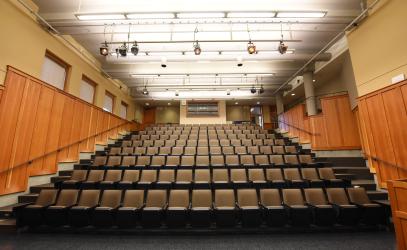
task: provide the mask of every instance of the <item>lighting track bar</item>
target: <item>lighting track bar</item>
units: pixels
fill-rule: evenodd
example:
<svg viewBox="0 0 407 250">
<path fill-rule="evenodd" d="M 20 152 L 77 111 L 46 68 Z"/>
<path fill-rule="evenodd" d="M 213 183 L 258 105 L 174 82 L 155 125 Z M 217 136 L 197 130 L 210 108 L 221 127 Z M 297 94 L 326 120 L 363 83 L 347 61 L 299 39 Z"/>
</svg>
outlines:
<svg viewBox="0 0 407 250">
<path fill-rule="evenodd" d="M 194 40 L 164 41 L 141 41 L 137 40 L 138 45 L 139 44 L 148 44 L 167 43 L 167 44 L 174 43 L 192 43 L 195 41 Z M 247 43 L 247 40 L 199 40 L 199 43 Z M 255 39 L 250 41 L 255 42 L 280 42 L 280 39 L 269 39 L 263 40 L 259 39 L 255 40 Z M 127 41 L 117 41 L 113 42 L 107 42 L 107 44 L 120 44 L 127 43 Z M 296 40 L 293 39 L 289 40 L 283 40 L 286 42 L 302 42 L 302 40 Z M 100 43 L 105 45 L 105 42 Z"/>
</svg>

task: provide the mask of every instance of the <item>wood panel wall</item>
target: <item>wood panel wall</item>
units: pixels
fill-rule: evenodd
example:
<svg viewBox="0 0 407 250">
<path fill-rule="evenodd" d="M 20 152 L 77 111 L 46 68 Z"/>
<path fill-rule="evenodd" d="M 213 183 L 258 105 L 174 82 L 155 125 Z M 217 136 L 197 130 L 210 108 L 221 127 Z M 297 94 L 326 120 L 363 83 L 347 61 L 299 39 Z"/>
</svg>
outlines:
<svg viewBox="0 0 407 250">
<path fill-rule="evenodd" d="M 93 152 L 95 143 L 105 143 L 109 137 L 115 137 L 120 131 L 133 129 L 133 124 L 71 95 L 11 67 L 8 67 L 4 90 L 0 89 L 0 126 L 2 133 L 0 144 L 0 195 L 18 192 L 26 190 L 29 176 L 43 175 L 57 173 L 57 162 L 73 162 L 78 160 L 80 152 Z"/>
<path fill-rule="evenodd" d="M 358 98 L 358 112 L 361 135 L 363 152 L 368 160 L 372 172 L 376 172 L 380 186 L 385 188 L 388 180 L 407 178 L 407 131 L 406 127 L 407 121 L 407 81 L 390 86 Z"/>
<path fill-rule="evenodd" d="M 301 143 L 311 143 L 312 150 L 335 150 L 360 149 L 361 147 L 358 128 L 355 115 L 351 110 L 349 102 L 348 95 L 339 95 L 337 96 L 333 96 L 321 98 L 322 113 L 314 116 L 307 116 L 305 113 L 305 104 L 298 105 L 287 111 L 279 116 L 279 127 L 289 132 L 289 134 L 295 137 L 298 137 Z"/>
<path fill-rule="evenodd" d="M 399 180 L 395 181 L 388 181 L 388 191 L 391 204 L 392 214 L 397 241 L 397 249 L 402 250 L 407 249 L 407 205 L 406 207 L 407 201 L 407 180 Z"/>
</svg>

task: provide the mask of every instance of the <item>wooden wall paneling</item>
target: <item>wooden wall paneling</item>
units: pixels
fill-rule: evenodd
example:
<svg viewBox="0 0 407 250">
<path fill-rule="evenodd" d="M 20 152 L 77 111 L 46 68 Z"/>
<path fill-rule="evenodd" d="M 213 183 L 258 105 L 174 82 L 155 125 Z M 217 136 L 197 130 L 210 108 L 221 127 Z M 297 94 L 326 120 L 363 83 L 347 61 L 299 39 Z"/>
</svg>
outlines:
<svg viewBox="0 0 407 250">
<path fill-rule="evenodd" d="M 155 116 L 156 110 L 154 106 L 153 108 L 151 108 L 144 110 L 143 123 L 146 124 L 154 124 L 155 122 Z"/>
<path fill-rule="evenodd" d="M 407 206 L 406 208 L 407 200 L 407 184 L 405 179 L 401 180 L 391 181 L 388 182 L 388 189 L 389 197 L 391 205 L 392 215 L 397 242 L 397 249 L 402 250 L 407 249 Z"/>
<path fill-rule="evenodd" d="M 3 94 L 4 88 L 1 84 L 0 87 L 0 104 L 1 102 L 2 96 Z"/>
<path fill-rule="evenodd" d="M 326 132 L 324 117 L 321 115 L 314 115 L 316 116 L 311 116 L 309 117 L 312 136 L 311 137 L 311 145 L 312 149 L 324 149 L 328 147 L 327 137 L 325 136 Z"/>
<path fill-rule="evenodd" d="M 88 140 L 85 139 L 92 135 L 90 132 L 91 123 L 92 119 L 92 107 L 89 105 L 84 104 L 82 112 L 83 112 L 82 117 L 82 123 L 80 133 L 80 140 L 84 140 L 79 144 L 79 151 L 82 152 L 87 152 L 88 150 Z"/>
<path fill-rule="evenodd" d="M 71 138 L 70 138 L 72 130 L 74 114 L 75 100 L 68 97 L 65 97 L 64 110 L 62 116 L 62 122 L 59 140 L 59 148 L 65 147 L 65 148 L 61 149 L 58 153 L 58 161 L 61 162 L 69 162 L 69 147 L 66 147 L 67 146 L 71 143 Z"/>
<path fill-rule="evenodd" d="M 337 98 L 328 98 L 324 99 L 321 99 L 321 103 L 323 115 L 324 124 L 325 126 L 326 132 L 325 136 L 327 137 L 328 147 L 341 147 L 343 144 L 342 136 L 343 132 L 341 126 L 340 120 L 338 116 L 339 111 L 338 108 Z"/>
<path fill-rule="evenodd" d="M 100 133 L 103 131 L 104 119 L 105 114 L 102 111 L 98 110 L 98 117 L 96 131 L 98 135 L 96 139 L 96 143 L 99 144 L 99 143 L 103 143 L 103 137 Z"/>
<path fill-rule="evenodd" d="M 91 121 L 89 131 L 90 131 L 89 134 L 93 136 L 86 141 L 86 151 L 89 152 L 94 152 L 96 140 L 96 137 L 92 135 L 96 135 L 97 133 L 97 127 L 98 115 L 99 113 L 97 109 L 93 107 L 91 107 Z"/>
<path fill-rule="evenodd" d="M 361 147 L 360 138 L 356 118 L 354 114 L 351 110 L 349 101 L 348 96 L 343 96 L 336 99 L 337 105 L 337 109 L 338 109 L 337 113 L 342 133 L 341 132 L 342 141 L 342 145 L 346 147 Z"/>
<path fill-rule="evenodd" d="M 79 100 L 75 100 L 74 105 L 74 109 L 75 111 L 73 115 L 73 120 L 70 122 L 72 123 L 70 139 L 70 144 L 74 144 L 69 147 L 68 155 L 68 159 L 67 160 L 71 162 L 76 161 L 79 159 L 79 144 L 77 143 L 80 139 L 81 129 L 83 121 L 83 109 L 86 104 L 83 102 Z"/>
</svg>

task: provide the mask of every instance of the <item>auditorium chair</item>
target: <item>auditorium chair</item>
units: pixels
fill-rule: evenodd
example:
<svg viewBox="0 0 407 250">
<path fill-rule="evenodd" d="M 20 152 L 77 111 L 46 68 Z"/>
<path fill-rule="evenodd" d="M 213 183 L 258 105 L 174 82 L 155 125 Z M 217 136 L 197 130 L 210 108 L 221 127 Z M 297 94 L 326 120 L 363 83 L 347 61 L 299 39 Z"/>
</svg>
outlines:
<svg viewBox="0 0 407 250">
<path fill-rule="evenodd" d="M 121 181 L 118 182 L 117 187 L 117 188 L 122 189 L 129 189 L 134 188 L 139 180 L 140 175 L 140 171 L 138 170 L 125 170 L 122 178 Z"/>
<path fill-rule="evenodd" d="M 132 147 L 122 147 L 121 151 L 121 155 L 133 155 L 134 153 L 134 148 Z"/>
<path fill-rule="evenodd" d="M 272 147 L 273 146 L 259 146 L 259 150 L 261 154 L 268 155 L 269 155 L 273 154 Z"/>
<path fill-rule="evenodd" d="M 247 139 L 246 134 L 242 133 L 243 134 L 238 134 L 237 137 L 237 139 L 242 140 L 243 140 Z"/>
<path fill-rule="evenodd" d="M 252 145 L 255 146 L 263 146 L 264 144 L 263 145 L 263 140 L 261 139 L 253 139 L 252 141 Z"/>
<path fill-rule="evenodd" d="M 139 169 L 143 169 L 150 165 L 151 161 L 151 160 L 150 156 L 146 156 L 142 155 L 144 156 L 139 156 L 137 157 L 137 161 L 135 167 L 135 168 Z"/>
<path fill-rule="evenodd" d="M 299 170 L 296 168 L 287 168 L 283 170 L 285 180 L 286 180 L 291 188 L 306 188 L 308 187 L 308 183 L 304 180 L 301 177 Z"/>
<path fill-rule="evenodd" d="M 207 155 L 198 155 L 196 156 L 195 167 L 197 169 L 203 168 L 207 169 L 209 168 L 210 164 L 209 156 Z"/>
<path fill-rule="evenodd" d="M 233 187 L 236 188 L 247 188 L 249 187 L 249 183 L 247 179 L 246 170 L 244 169 L 231 169 L 230 172 L 230 179 Z"/>
<path fill-rule="evenodd" d="M 267 225 L 273 227 L 277 227 L 284 226 L 287 222 L 288 217 L 285 209 L 282 203 L 279 191 L 278 189 L 260 189 L 260 205 L 263 207 L 265 215 Z"/>
<path fill-rule="evenodd" d="M 165 170 L 163 169 L 159 171 L 159 176 L 158 180 L 155 185 L 157 189 L 170 189 L 172 186 L 175 180 L 175 170 L 171 169 L 172 170 Z"/>
<path fill-rule="evenodd" d="M 238 207 L 240 211 L 242 226 L 247 227 L 254 227 L 259 226 L 262 222 L 262 217 L 258 199 L 256 189 L 238 189 L 237 192 Z"/>
<path fill-rule="evenodd" d="M 274 154 L 284 155 L 285 154 L 284 147 L 282 146 L 272 146 L 272 150 Z"/>
<path fill-rule="evenodd" d="M 125 147 L 132 147 L 133 145 L 133 141 L 137 141 L 134 139 L 130 140 L 132 141 L 126 140 L 122 141 L 122 145 L 120 146 Z M 134 134 L 133 136 L 135 136 Z"/>
<path fill-rule="evenodd" d="M 322 167 L 322 165 L 321 163 L 317 163 L 312 160 L 311 155 L 307 154 L 300 154 L 299 156 L 298 154 L 299 161 L 302 166 L 313 167 Z"/>
<path fill-rule="evenodd" d="M 171 139 L 171 135 L 172 136 L 171 134 L 168 140 L 165 140 L 165 144 L 163 144 L 167 147 L 173 147 L 177 144 L 176 143 L 175 139 Z"/>
<path fill-rule="evenodd" d="M 122 148 L 120 147 L 111 147 L 109 150 L 108 156 L 109 154 L 109 156 L 113 156 L 120 155 L 121 154 Z"/>
<path fill-rule="evenodd" d="M 193 185 L 194 189 L 206 189 L 210 188 L 211 177 L 209 169 L 196 169 L 194 175 L 194 180 Z"/>
<path fill-rule="evenodd" d="M 298 154 L 298 150 L 297 150 L 296 146 L 284 146 L 284 151 L 285 149 L 286 154 Z"/>
<path fill-rule="evenodd" d="M 113 226 L 116 217 L 116 213 L 120 205 L 121 201 L 122 191 L 120 190 L 105 190 L 103 192 L 100 204 L 93 210 L 92 223 L 94 226 L 101 227 L 109 227 Z"/>
<path fill-rule="evenodd" d="M 157 155 L 151 157 L 151 162 L 149 166 L 151 168 L 159 169 L 163 167 L 164 167 L 166 158 L 165 156 Z"/>
<path fill-rule="evenodd" d="M 103 181 L 100 181 L 99 185 L 99 189 L 115 189 L 118 183 L 121 181 L 122 177 L 122 170 L 107 170 Z"/>
<path fill-rule="evenodd" d="M 345 187 L 348 185 L 346 181 L 341 179 L 337 179 L 334 173 L 332 168 L 329 168 L 325 167 L 323 168 L 319 168 L 318 170 L 320 178 L 321 179 L 325 182 L 325 186 L 334 187 Z"/>
<path fill-rule="evenodd" d="M 81 183 L 86 180 L 88 172 L 87 170 L 73 170 L 72 174 L 69 180 L 66 180 L 60 183 L 59 182 L 55 183 L 55 187 L 59 187 L 65 189 L 74 189 L 79 188 Z"/>
<path fill-rule="evenodd" d="M 380 224 L 384 224 L 386 217 L 384 207 L 376 203 L 373 203 L 369 198 L 364 188 L 360 187 L 356 188 L 347 188 L 348 193 L 350 202 L 358 206 L 361 214 L 361 218 L 360 222 L 364 224 L 373 225 Z"/>
<path fill-rule="evenodd" d="M 310 187 L 324 187 L 324 183 L 319 177 L 317 172 L 315 168 L 301 168 L 301 172 L 303 179 L 307 181 Z"/>
<path fill-rule="evenodd" d="M 280 146 L 284 146 L 285 144 L 285 140 L 283 139 L 275 139 L 274 141 L 274 145 Z"/>
<path fill-rule="evenodd" d="M 181 148 L 186 146 L 186 140 L 184 139 L 179 138 L 181 139 L 176 140 L 176 147 L 181 147 Z"/>
<path fill-rule="evenodd" d="M 218 135 L 217 136 L 219 140 L 223 139 L 227 139 L 227 135 L 225 134 L 224 134 L 223 130 L 221 134 L 220 132 L 222 131 L 218 131 Z"/>
<path fill-rule="evenodd" d="M 193 174 L 191 169 L 187 170 L 188 169 L 179 169 L 181 170 L 177 170 L 176 179 L 176 180 L 174 184 L 174 188 L 179 189 L 190 189 L 192 184 L 193 178 Z"/>
<path fill-rule="evenodd" d="M 194 189 L 192 192 L 192 199 L 190 213 L 190 220 L 191 226 L 196 227 L 209 227 L 211 223 L 212 211 L 212 194 L 211 190 L 207 189 L 197 190 Z"/>
<path fill-rule="evenodd" d="M 79 200 L 78 204 L 77 205 L 70 208 L 68 213 L 69 217 L 69 224 L 72 226 L 77 227 L 81 227 L 86 226 L 90 224 L 91 215 L 95 207 L 98 205 L 99 201 L 100 191 L 98 190 L 82 190 Z"/>
<path fill-rule="evenodd" d="M 42 224 L 44 220 L 43 219 L 43 214 L 46 209 L 50 206 L 55 204 L 57 198 L 58 190 L 56 189 L 42 189 L 37 198 L 34 204 L 29 204 L 22 206 L 16 207 L 14 210 L 16 214 L 17 220 L 16 222 L 17 226 L 38 226 Z"/>
<path fill-rule="evenodd" d="M 239 159 L 239 156 L 237 155 L 226 155 L 225 158 L 225 163 L 226 167 L 231 168 L 237 168 L 241 166 Z"/>
<path fill-rule="evenodd" d="M 307 204 L 311 209 L 313 217 L 313 223 L 317 225 L 324 226 L 334 225 L 336 218 L 336 214 L 332 205 L 328 204 L 328 202 L 325 196 L 324 192 L 322 188 L 310 188 L 304 189 L 305 199 Z"/>
<path fill-rule="evenodd" d="M 123 169 L 131 167 L 134 167 L 136 163 L 136 157 L 134 156 L 123 156 L 122 158 L 122 162 L 121 166 Z"/>
<path fill-rule="evenodd" d="M 248 179 L 251 184 L 254 188 L 266 188 L 268 185 L 265 178 L 264 171 L 263 169 L 249 169 L 248 172 Z"/>
<path fill-rule="evenodd" d="M 284 189 L 282 190 L 283 198 L 283 203 L 288 212 L 290 220 L 292 225 L 297 226 L 307 226 L 310 224 L 311 220 L 311 212 L 309 207 L 305 204 L 301 189 Z"/>
<path fill-rule="evenodd" d="M 154 145 L 154 141 L 149 139 L 145 139 L 144 141 L 142 138 L 143 143 L 143 147 L 147 148 L 148 147 L 152 147 Z"/>
<path fill-rule="evenodd" d="M 225 146 L 230 146 L 230 140 L 226 139 L 220 139 L 219 142 L 220 146 L 224 147 Z"/>
<path fill-rule="evenodd" d="M 231 144 L 231 146 L 235 147 L 242 146 L 242 143 L 240 139 L 238 139 L 234 138 L 230 140 Z M 229 135 L 228 136 L 229 138 Z"/>
<path fill-rule="evenodd" d="M 226 153 L 221 151 L 225 149 L 219 146 L 210 146 L 210 147 L 209 151 L 210 155 L 221 155 L 222 153 L 224 154 Z"/>
<path fill-rule="evenodd" d="M 234 191 L 230 189 L 216 189 L 215 192 L 214 211 L 216 223 L 217 227 L 226 227 L 235 226 L 236 222 L 236 205 Z"/>
<path fill-rule="evenodd" d="M 348 225 L 353 225 L 358 223 L 359 219 L 359 213 L 358 208 L 356 205 L 350 204 L 344 188 L 327 188 L 326 191 L 329 203 L 332 204 L 336 212 L 337 216 L 337 221 L 339 224 Z"/>
<path fill-rule="evenodd" d="M 103 167 L 106 165 L 107 160 L 107 156 L 95 156 L 95 157 L 92 164 L 92 168 L 96 168 Z"/>
<path fill-rule="evenodd" d="M 146 154 L 146 155 L 151 156 L 158 155 L 158 147 L 151 146 L 147 147 Z"/>
<path fill-rule="evenodd" d="M 82 190 L 83 189 L 94 189 L 98 187 L 99 183 L 103 180 L 105 172 L 104 170 L 90 170 L 87 177 L 86 181 L 81 182 L 80 186 Z"/>
<path fill-rule="evenodd" d="M 188 145 L 188 146 L 184 148 L 184 156 L 195 156 L 196 154 L 196 144 L 195 142 L 195 146 L 192 146 Z"/>
<path fill-rule="evenodd" d="M 248 154 L 255 155 L 256 155 L 260 154 L 259 147 L 257 146 L 248 146 L 247 149 Z"/>
<path fill-rule="evenodd" d="M 135 155 L 139 155 L 139 156 L 147 154 L 146 153 L 146 149 L 145 147 L 137 146 L 136 148 L 135 146 L 134 153 Z"/>
<path fill-rule="evenodd" d="M 253 146 L 252 141 L 253 140 L 246 138 L 248 139 L 244 139 L 236 141 L 237 146 L 240 146 L 240 144 L 243 146 L 250 147 L 248 146 Z M 240 142 L 241 140 L 241 144 Z M 233 146 L 235 146 L 234 144 Z"/>
<path fill-rule="evenodd" d="M 240 155 L 240 162 L 241 166 L 245 167 L 246 168 L 251 168 L 256 166 L 254 160 L 253 155 L 248 154 L 250 155 L 245 154 L 247 155 Z"/>
<path fill-rule="evenodd" d="M 179 168 L 180 169 L 192 169 L 195 165 L 195 156 L 191 155 L 183 155 L 181 158 L 181 162 Z"/>
<path fill-rule="evenodd" d="M 186 226 L 187 218 L 187 213 L 190 207 L 189 192 L 188 190 L 171 190 L 170 193 L 168 206 L 166 210 L 166 223 L 168 227 L 184 227 Z"/>
<path fill-rule="evenodd" d="M 300 167 L 300 165 L 298 161 L 297 155 L 286 155 L 288 154 L 284 155 L 284 159 L 286 166 L 290 167 L 294 167 L 296 168 Z"/>
<path fill-rule="evenodd" d="M 141 218 L 140 222 L 143 227 L 160 227 L 164 212 L 167 206 L 167 190 L 153 190 L 149 189 L 147 195 L 146 203 L 141 213 Z"/>
<path fill-rule="evenodd" d="M 263 144 L 266 146 L 273 146 L 274 144 L 274 140 L 272 139 L 266 138 L 268 139 L 264 139 L 263 142 Z"/>
<path fill-rule="evenodd" d="M 180 146 L 175 146 L 177 147 L 173 147 L 172 150 L 172 156 L 178 156 L 183 155 L 184 151 L 184 148 Z"/>
<path fill-rule="evenodd" d="M 212 186 L 215 188 L 226 188 L 230 187 L 230 184 L 228 170 L 226 169 L 214 169 L 212 173 Z"/>
<path fill-rule="evenodd" d="M 46 208 L 44 212 L 44 218 L 47 225 L 56 226 L 60 226 L 68 224 L 68 210 L 77 203 L 79 191 L 70 189 L 65 189 L 60 192 L 57 199 L 56 203 Z"/>
<path fill-rule="evenodd" d="M 266 179 L 270 184 L 273 188 L 283 188 L 287 187 L 287 183 L 285 180 L 281 171 L 281 169 L 277 168 L 279 169 L 266 169 Z"/>
<path fill-rule="evenodd" d="M 201 144 L 199 144 L 199 146 L 197 148 L 197 155 L 199 155 L 204 156 L 209 155 L 209 150 L 207 146 L 201 146 Z"/>
<path fill-rule="evenodd" d="M 159 151 L 159 155 L 166 155 L 164 156 L 169 155 L 171 154 L 171 147 L 160 147 Z"/>
<path fill-rule="evenodd" d="M 108 160 L 105 166 L 107 167 L 105 168 L 119 167 L 121 165 L 122 157 L 123 156 L 109 156 Z"/>
<path fill-rule="evenodd" d="M 235 154 L 242 155 L 248 154 L 247 153 L 246 146 L 237 146 L 233 149 L 235 149 Z"/>
<path fill-rule="evenodd" d="M 156 183 L 157 179 L 157 170 L 144 170 L 141 172 L 141 176 L 140 179 L 137 184 L 137 188 L 143 189 L 147 189 L 150 188 Z"/>
<path fill-rule="evenodd" d="M 272 167 L 280 168 L 284 168 L 286 166 L 283 159 L 283 155 L 269 155 L 270 161 L 270 163 L 274 166 Z"/>
<path fill-rule="evenodd" d="M 224 156 L 222 155 L 211 155 L 210 160 L 211 158 L 210 166 L 213 168 L 223 168 L 225 167 L 225 163 Z"/>
<path fill-rule="evenodd" d="M 177 169 L 179 167 L 180 163 L 180 156 L 178 155 L 170 155 L 165 158 L 167 158 L 166 161 L 165 168 Z"/>
<path fill-rule="evenodd" d="M 224 146 L 223 148 L 222 146 L 222 151 L 223 155 L 231 155 L 235 154 L 235 150 L 233 146 Z"/>
<path fill-rule="evenodd" d="M 269 157 L 266 155 L 254 155 L 255 165 L 262 168 L 266 168 L 270 167 Z"/>
</svg>

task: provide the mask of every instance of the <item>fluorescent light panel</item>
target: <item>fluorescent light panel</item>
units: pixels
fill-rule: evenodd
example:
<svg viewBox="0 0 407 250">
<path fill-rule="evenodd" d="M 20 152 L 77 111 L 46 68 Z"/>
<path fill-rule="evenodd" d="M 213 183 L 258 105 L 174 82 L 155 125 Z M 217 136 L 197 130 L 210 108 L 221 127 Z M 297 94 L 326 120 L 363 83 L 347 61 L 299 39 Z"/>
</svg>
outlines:
<svg viewBox="0 0 407 250">
<path fill-rule="evenodd" d="M 126 14 L 126 17 L 129 19 L 170 19 L 175 18 L 175 14 L 173 13 L 135 13 L 131 14 Z"/>
<path fill-rule="evenodd" d="M 123 14 L 81 14 L 75 16 L 80 20 L 84 21 L 99 20 L 121 20 L 125 19 L 125 15 Z"/>
<path fill-rule="evenodd" d="M 223 12 L 192 12 L 188 13 L 177 13 L 177 17 L 179 18 L 186 19 L 205 18 L 223 18 L 225 17 L 225 13 Z"/>
<path fill-rule="evenodd" d="M 321 18 L 325 16 L 326 14 L 326 12 L 278 12 L 277 15 L 277 17 L 282 18 Z"/>
<path fill-rule="evenodd" d="M 271 18 L 275 17 L 276 12 L 230 12 L 226 14 L 228 18 Z"/>
</svg>

